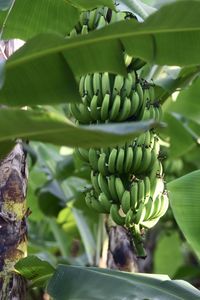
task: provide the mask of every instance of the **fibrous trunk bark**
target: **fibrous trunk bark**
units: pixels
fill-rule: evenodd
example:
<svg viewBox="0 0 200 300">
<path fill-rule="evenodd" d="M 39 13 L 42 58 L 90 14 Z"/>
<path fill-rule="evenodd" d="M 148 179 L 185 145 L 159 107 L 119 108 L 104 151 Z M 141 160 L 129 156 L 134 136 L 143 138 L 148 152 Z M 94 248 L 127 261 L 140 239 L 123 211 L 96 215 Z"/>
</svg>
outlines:
<svg viewBox="0 0 200 300">
<path fill-rule="evenodd" d="M 107 263 L 107 267 L 111 269 L 114 269 L 122 271 L 131 272 L 137 272 L 138 270 L 138 264 L 136 255 L 134 254 L 134 250 L 132 244 L 131 239 L 128 232 L 124 227 L 120 226 L 112 226 L 108 228 L 109 242 L 108 248 Z"/>
<path fill-rule="evenodd" d="M 26 202 L 27 179 L 26 158 L 22 145 L 19 141 L 7 157 L 0 162 L 0 300 L 22 300 L 26 299 L 26 282 L 20 275 L 16 273 L 14 267 L 18 260 L 26 256 L 27 248 L 27 230 L 26 219 L 27 215 Z"/>
</svg>

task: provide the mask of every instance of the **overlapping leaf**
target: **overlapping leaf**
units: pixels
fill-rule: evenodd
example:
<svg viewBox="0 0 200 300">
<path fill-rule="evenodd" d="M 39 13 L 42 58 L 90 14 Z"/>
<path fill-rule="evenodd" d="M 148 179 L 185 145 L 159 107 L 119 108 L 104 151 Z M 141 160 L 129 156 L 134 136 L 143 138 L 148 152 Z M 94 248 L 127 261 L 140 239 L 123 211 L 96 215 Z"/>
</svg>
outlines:
<svg viewBox="0 0 200 300">
<path fill-rule="evenodd" d="M 76 76 L 86 73 L 97 71 L 101 72 L 106 71 L 113 73 L 125 74 L 125 68 L 123 63 L 121 43 L 129 54 L 157 64 L 162 64 L 186 66 L 194 65 L 200 63 L 200 21 L 199 16 L 200 2 L 194 1 L 181 1 L 162 8 L 157 12 L 149 17 L 144 23 L 138 23 L 133 20 L 128 20 L 116 23 L 86 35 L 67 40 L 52 34 L 46 35 L 41 35 L 31 40 L 15 54 L 11 58 L 8 62 L 6 68 L 6 74 L 7 78 L 3 89 L 0 95 L 1 99 L 1 103 L 15 104 L 33 104 L 33 96 L 36 92 L 35 99 L 35 103 L 47 103 L 63 102 L 64 96 L 59 91 L 69 90 L 69 86 L 68 81 L 74 80 L 72 75 L 70 78 L 70 68 Z M 68 101 L 74 101 L 69 98 L 74 90 L 74 98 L 76 97 L 74 85 L 70 91 L 65 94 Z M 66 79 L 67 85 L 63 78 L 65 69 L 68 74 Z M 52 87 L 49 93 L 47 79 L 49 76 L 49 87 Z M 53 95 L 58 93 L 57 97 L 51 97 L 52 90 L 54 90 Z M 53 76 L 52 72 L 56 72 L 56 76 Z M 42 93 L 42 97 L 38 96 Z"/>
<path fill-rule="evenodd" d="M 197 300 L 200 296 L 200 292 L 185 281 L 171 281 L 168 276 L 133 274 L 105 269 L 91 268 L 84 268 L 60 265 L 57 269 L 54 275 L 50 281 L 47 288 L 48 292 L 54 299 L 64 300 L 77 299 L 75 300 L 90 299 L 94 299 L 98 300 L 107 299 L 113 299 L 117 300 L 124 299 L 130 299 L 134 300 L 138 299 L 165 300 L 190 299 Z"/>
<path fill-rule="evenodd" d="M 199 236 L 200 228 L 200 201 L 199 197 L 200 193 L 200 171 L 198 170 L 186 175 L 171 182 L 167 185 L 169 193 L 171 206 L 176 220 L 180 228 L 188 241 L 200 259 L 200 234 Z"/>
<path fill-rule="evenodd" d="M 86 147 L 100 147 L 108 145 L 114 145 L 120 142 L 132 139 L 144 131 L 156 126 L 156 123 L 152 120 L 144 122 L 120 123 L 95 126 L 82 126 L 78 127 L 73 124 L 69 119 L 65 118 L 61 115 L 53 113 L 42 113 L 38 112 L 21 110 L 5 108 L 6 109 L 0 109 L 0 142 L 7 141 L 17 138 L 21 138 L 46 142 L 73 147 L 79 146 Z"/>
</svg>

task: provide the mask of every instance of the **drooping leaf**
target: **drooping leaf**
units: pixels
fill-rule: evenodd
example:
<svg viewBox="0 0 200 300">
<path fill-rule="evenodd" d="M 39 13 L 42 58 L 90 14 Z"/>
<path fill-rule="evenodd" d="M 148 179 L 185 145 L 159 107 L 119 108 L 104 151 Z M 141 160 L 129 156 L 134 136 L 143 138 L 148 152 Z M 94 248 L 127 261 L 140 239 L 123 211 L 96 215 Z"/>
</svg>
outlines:
<svg viewBox="0 0 200 300">
<path fill-rule="evenodd" d="M 105 6 L 110 8 L 114 10 L 115 10 L 115 8 L 114 4 L 112 0 L 92 0 L 94 1 L 88 0 L 67 0 L 70 4 L 74 6 L 84 10 L 88 10 L 101 6 Z"/>
<path fill-rule="evenodd" d="M 176 112 L 183 115 L 188 118 L 200 124 L 200 100 L 199 102 L 200 96 L 200 78 L 198 78 L 190 87 L 180 92 L 176 100 L 177 101 L 171 102 L 169 106 L 168 104 L 167 110 L 172 112 Z"/>
<path fill-rule="evenodd" d="M 169 152 L 171 157 L 179 157 L 181 156 L 188 151 L 192 149 L 195 145 L 192 135 L 186 130 L 180 120 L 178 120 L 175 116 L 171 114 L 165 113 L 164 118 L 164 120 L 168 126 L 164 129 L 164 133 L 166 134 L 166 138 L 170 141 L 170 145 Z"/>
<path fill-rule="evenodd" d="M 200 170 L 188 174 L 171 182 L 167 185 L 169 193 L 170 201 L 174 216 L 181 230 L 197 255 L 200 259 L 200 234 L 199 236 L 200 228 L 200 203 L 199 199 L 200 189 Z"/>
<path fill-rule="evenodd" d="M 117 123 L 92 126 L 82 126 L 78 127 L 69 120 L 61 115 L 54 113 L 44 113 L 6 108 L 4 109 L 0 109 L 0 142 L 7 141 L 17 138 L 21 138 L 45 142 L 72 147 L 100 147 L 108 145 L 115 145 L 120 142 L 132 139 L 137 136 L 142 132 L 159 125 L 152 120 L 143 122 Z"/>
<path fill-rule="evenodd" d="M 160 274 L 166 274 L 171 277 L 173 277 L 173 276 L 177 270 L 184 262 L 183 256 L 181 252 L 181 246 L 182 246 L 179 234 L 175 231 L 167 235 L 166 232 L 158 239 L 154 253 L 154 272 Z"/>
<path fill-rule="evenodd" d="M 80 100 L 80 96 L 78 92 L 78 87 L 74 78 L 74 74 L 78 77 L 84 73 L 95 71 L 108 71 L 116 73 L 126 74 L 122 52 L 121 45 L 117 39 L 111 43 L 104 43 L 100 42 L 101 46 L 91 43 L 88 44 L 86 40 L 88 36 L 83 36 L 71 39 L 65 39 L 60 36 L 51 34 L 45 34 L 33 38 L 11 56 L 7 63 L 5 68 L 6 76 L 5 84 L 0 92 L 1 103 L 15 106 L 20 105 L 22 106 L 27 105 L 46 104 L 72 102 Z"/>
<path fill-rule="evenodd" d="M 47 0 L 43 1 L 39 0 L 30 1 L 16 0 L 14 5 L 4 25 L 4 28 L 2 38 L 5 39 L 20 38 L 18 39 L 26 40 L 38 34 L 46 32 L 58 33 L 64 36 L 69 32 L 78 21 L 80 12 L 74 7 L 67 3 L 67 1 L 58 0 L 58 1 L 51 0 Z M 4 14 L 0 12 L 0 26 L 4 22 L 5 18 Z"/>
<path fill-rule="evenodd" d="M 33 286 L 44 287 L 47 281 L 55 270 L 52 265 L 51 265 L 46 261 L 42 260 L 36 256 L 29 256 L 21 260 L 15 265 L 15 269 L 23 276 L 29 280 L 31 280 Z"/>
<path fill-rule="evenodd" d="M 200 296 L 200 292 L 185 281 L 171 281 L 168 276 L 157 276 L 142 274 L 133 274 L 105 269 L 91 268 L 85 268 L 59 265 L 56 271 L 50 281 L 47 288 L 48 293 L 56 300 L 67 300 L 74 299 L 78 300 L 87 299 L 95 299 L 99 300 L 106 299 L 130 299 L 134 300 L 138 299 L 165 300 L 174 300 L 179 298 L 184 300 L 189 299 L 197 300 Z"/>
<path fill-rule="evenodd" d="M 7 78 L 3 90 L 0 94 L 2 103 L 14 104 L 18 104 L 43 103 L 64 102 L 65 97 L 71 98 L 75 99 L 75 86 L 70 87 L 66 81 L 71 81 L 70 68 L 76 76 L 86 73 L 98 71 L 101 72 L 108 71 L 112 73 L 119 73 L 125 75 L 126 71 L 124 66 L 122 52 L 122 44 L 128 54 L 139 57 L 148 62 L 164 65 L 173 65 L 188 66 L 200 64 L 200 21 L 199 17 L 200 1 L 182 1 L 163 7 L 158 11 L 152 15 L 143 23 L 139 23 L 134 20 L 127 20 L 112 24 L 83 36 L 79 36 L 68 40 L 60 36 L 52 34 L 46 34 L 36 37 L 29 41 L 11 57 L 6 66 L 6 74 Z M 66 94 L 66 90 L 72 93 Z M 55 71 L 55 76 L 51 73 Z M 48 84 L 47 78 L 50 78 Z"/>
</svg>

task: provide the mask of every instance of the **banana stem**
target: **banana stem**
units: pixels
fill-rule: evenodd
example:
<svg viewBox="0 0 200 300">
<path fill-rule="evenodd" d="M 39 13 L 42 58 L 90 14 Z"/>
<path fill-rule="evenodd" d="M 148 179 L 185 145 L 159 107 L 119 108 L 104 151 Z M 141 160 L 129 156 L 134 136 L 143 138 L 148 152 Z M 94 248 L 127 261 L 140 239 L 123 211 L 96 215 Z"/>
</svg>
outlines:
<svg viewBox="0 0 200 300">
<path fill-rule="evenodd" d="M 143 259 L 147 257 L 146 252 L 143 244 L 143 240 L 141 236 L 140 227 L 140 225 L 134 225 L 134 227 L 132 229 L 133 240 L 136 251 L 136 253 L 139 258 L 143 258 Z"/>
</svg>

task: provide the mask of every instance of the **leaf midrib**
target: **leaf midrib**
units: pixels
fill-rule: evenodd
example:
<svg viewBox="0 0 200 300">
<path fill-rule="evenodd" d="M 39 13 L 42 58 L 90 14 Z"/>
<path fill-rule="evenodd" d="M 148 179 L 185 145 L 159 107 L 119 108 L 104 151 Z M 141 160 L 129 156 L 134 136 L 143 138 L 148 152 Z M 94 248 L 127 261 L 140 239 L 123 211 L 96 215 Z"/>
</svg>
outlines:
<svg viewBox="0 0 200 300">
<path fill-rule="evenodd" d="M 16 58 L 15 60 L 11 61 L 8 62 L 7 68 L 11 68 L 21 63 L 28 61 L 33 60 L 36 58 L 43 57 L 43 56 L 66 50 L 69 50 L 77 47 L 86 46 L 92 44 L 96 42 L 104 42 L 116 39 L 120 39 L 137 36 L 143 36 L 149 34 L 175 33 L 181 32 L 184 33 L 189 32 L 200 31 L 200 27 L 191 27 L 189 28 L 185 27 L 187 28 L 173 29 L 175 28 L 169 29 L 160 29 L 141 31 L 140 30 L 136 32 L 120 33 L 111 34 L 104 36 L 88 38 L 88 36 L 92 35 L 95 33 L 93 32 L 89 33 L 86 40 L 84 40 L 82 36 L 80 36 L 70 39 L 70 44 L 64 45 L 59 46 L 42 50 L 24 57 L 20 58 Z M 112 24 L 107 26 L 107 29 L 109 26 L 113 26 L 116 24 Z M 103 28 L 98 30 L 97 31 L 105 30 L 105 28 Z M 128 22 L 126 21 L 121 21 L 121 23 Z M 49 34 L 49 36 L 53 36 L 53 34 Z M 79 40 L 76 42 L 77 38 Z M 72 41 L 75 40 L 75 42 Z M 139 25 L 138 23 L 137 26 Z"/>
</svg>

